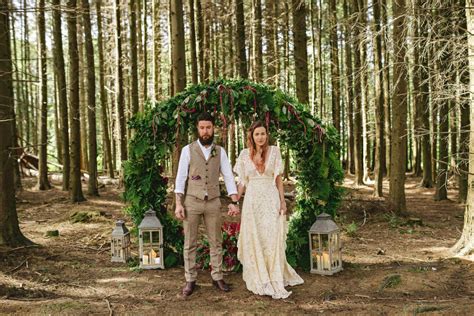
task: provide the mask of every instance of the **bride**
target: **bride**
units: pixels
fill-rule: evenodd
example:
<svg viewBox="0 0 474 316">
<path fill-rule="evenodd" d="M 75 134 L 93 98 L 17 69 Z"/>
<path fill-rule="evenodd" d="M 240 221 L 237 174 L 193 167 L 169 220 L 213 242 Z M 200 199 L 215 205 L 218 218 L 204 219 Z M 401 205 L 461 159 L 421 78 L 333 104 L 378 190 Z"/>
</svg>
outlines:
<svg viewBox="0 0 474 316">
<path fill-rule="evenodd" d="M 246 193 L 242 208 L 240 236 L 238 242 L 238 258 L 243 266 L 243 279 L 248 290 L 259 295 L 268 295 L 275 299 L 285 299 L 292 293 L 285 289 L 285 286 L 303 284 L 303 280 L 287 262 L 285 253 L 287 230 L 286 215 L 287 211 L 281 175 L 283 168 L 281 154 L 279 148 L 275 146 L 269 146 L 269 138 L 267 130 L 263 124 L 258 121 L 252 124 L 248 132 L 247 143 L 247 148 L 240 153 L 234 169 L 239 178 L 238 193 L 239 199 L 245 190 Z"/>
</svg>

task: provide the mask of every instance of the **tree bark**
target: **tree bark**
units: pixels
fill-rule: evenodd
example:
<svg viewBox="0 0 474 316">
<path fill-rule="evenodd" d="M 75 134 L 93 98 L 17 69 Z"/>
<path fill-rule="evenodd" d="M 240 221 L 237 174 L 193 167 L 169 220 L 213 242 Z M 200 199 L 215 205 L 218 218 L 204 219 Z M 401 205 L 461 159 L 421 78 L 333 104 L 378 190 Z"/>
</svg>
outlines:
<svg viewBox="0 0 474 316">
<path fill-rule="evenodd" d="M 85 40 L 87 71 L 87 104 L 88 124 L 89 128 L 88 132 L 89 164 L 88 169 L 89 173 L 88 194 L 94 196 L 99 196 L 97 181 L 98 174 L 97 169 L 97 142 L 96 119 L 96 103 L 95 72 L 94 51 L 91 30 L 90 7 L 89 0 L 82 0 L 83 17 L 83 21 Z"/>
<path fill-rule="evenodd" d="M 383 25 L 382 30 L 382 40 L 381 44 L 382 54 L 384 56 L 383 79 L 384 103 L 384 116 L 385 120 L 384 124 L 385 134 L 385 142 L 386 146 L 383 161 L 384 174 L 389 175 L 391 148 L 391 103 L 390 95 L 391 97 L 390 72 L 390 64 L 389 60 L 390 58 L 389 51 L 387 47 L 388 35 L 388 29 L 387 6 L 385 3 L 381 8 L 381 21 Z"/>
<path fill-rule="evenodd" d="M 375 91 L 375 120 L 376 124 L 375 135 L 375 158 L 374 156 L 375 164 L 374 173 L 375 177 L 374 190 L 374 196 L 379 197 L 383 197 L 383 164 L 382 157 L 385 150 L 384 141 L 384 102 L 383 79 L 383 75 L 382 71 L 383 67 L 382 60 L 383 58 L 381 44 L 381 31 L 380 18 L 381 0 L 374 0 L 373 7 L 374 17 L 375 41 L 374 45 L 375 49 L 374 55 Z"/>
<path fill-rule="evenodd" d="M 329 12 L 330 28 L 329 32 L 330 42 L 331 73 L 332 101 L 332 116 L 333 124 L 338 132 L 339 134 L 341 131 L 340 101 L 340 92 L 339 63 L 338 40 L 338 32 L 337 27 L 338 23 L 337 19 L 336 0 L 329 0 Z"/>
<path fill-rule="evenodd" d="M 123 162 L 127 160 L 127 138 L 125 116 L 124 90 L 123 81 L 122 56 L 121 27 L 121 15 L 120 0 L 114 0 L 114 6 L 115 38 L 115 53 L 116 57 L 115 74 L 115 98 L 117 122 L 118 135 L 119 139 L 120 159 L 120 171 L 123 167 Z"/>
<path fill-rule="evenodd" d="M 245 41 L 246 36 L 245 34 L 244 11 L 243 0 L 235 0 L 236 10 L 236 45 L 238 60 L 238 68 L 239 76 L 243 79 L 248 79 L 247 63 Z"/>
<path fill-rule="evenodd" d="M 182 0 L 175 0 L 171 2 L 171 9 L 172 37 L 172 64 L 174 75 L 173 74 L 174 82 L 174 92 L 176 93 L 180 92 L 184 90 L 186 86 L 186 68 L 185 49 L 184 34 L 183 13 Z"/>
<path fill-rule="evenodd" d="M 277 6 L 277 1 L 270 1 L 266 2 L 265 11 L 265 27 L 266 49 L 266 59 L 265 63 L 267 72 L 266 77 L 264 81 L 269 84 L 274 86 L 276 82 L 276 65 L 278 58 L 275 53 L 278 47 L 275 44 L 275 21 L 277 17 L 275 10 L 276 4 Z"/>
<path fill-rule="evenodd" d="M 63 150 L 62 153 L 62 161 L 63 167 L 62 172 L 63 178 L 62 189 L 66 192 L 69 188 L 70 166 L 69 143 L 69 135 L 68 128 L 69 124 L 67 102 L 67 87 L 65 71 L 64 55 L 62 37 L 61 15 L 60 0 L 52 0 L 53 11 L 52 12 L 53 18 L 54 58 L 55 72 L 57 80 L 60 123 L 61 128 L 60 131 L 60 136 Z"/>
<path fill-rule="evenodd" d="M 39 97 L 41 121 L 39 152 L 39 172 L 38 183 L 37 185 L 39 190 L 46 190 L 51 188 L 48 178 L 47 157 L 47 144 L 48 140 L 47 133 L 48 103 L 47 94 L 47 65 L 46 58 L 47 60 L 46 41 L 45 16 L 45 0 L 39 0 L 38 5 L 38 13 L 37 17 L 38 25 L 39 55 L 40 67 L 40 97 Z"/>
<path fill-rule="evenodd" d="M 162 92 L 161 83 L 161 35 L 160 12 L 160 0 L 156 0 L 152 2 L 153 20 L 153 72 L 154 92 L 154 96 L 155 100 L 159 100 Z"/>
<path fill-rule="evenodd" d="M 0 245 L 13 247 L 30 244 L 32 243 L 24 236 L 20 230 L 16 208 L 14 178 L 14 155 L 11 150 L 14 145 L 14 124 L 11 123 L 15 121 L 14 106 L 14 97 L 13 86 L 11 52 L 9 28 L 9 0 L 0 0 L 0 74 L 0 105 L 0 136 L 0 173 L 2 176 L 0 178 L 0 208 Z"/>
<path fill-rule="evenodd" d="M 80 146 L 81 142 L 80 127 L 79 94 L 79 80 L 78 76 L 79 68 L 79 60 L 77 40 L 77 27 L 76 23 L 77 7 L 76 0 L 68 0 L 67 5 L 68 10 L 67 13 L 68 44 L 69 58 L 69 89 L 70 93 L 69 98 L 70 110 L 71 120 L 70 118 L 71 142 L 71 175 L 70 192 L 72 202 L 78 202 L 85 201 L 82 190 L 81 181 L 81 172 L 80 168 L 81 160 L 81 150 Z"/>
<path fill-rule="evenodd" d="M 468 183 L 471 183 L 468 188 L 467 197 L 467 201 L 465 210 L 463 231 L 461 237 L 451 250 L 455 256 L 467 256 L 473 254 L 474 246 L 474 186 L 471 184 L 474 183 L 474 164 L 470 163 L 469 168 Z M 474 0 L 466 0 L 466 8 L 468 51 L 469 77 L 469 90 L 470 120 L 474 122 L 474 97 L 473 93 L 474 89 L 474 27 Z M 474 162 L 474 137 L 470 137 L 469 144 L 469 160 Z M 474 133 L 474 124 L 470 124 L 470 134 Z"/>
<path fill-rule="evenodd" d="M 406 157 L 407 141 L 406 143 L 407 123 L 407 89 L 406 70 L 404 66 L 406 50 L 405 36 L 406 18 L 406 7 L 405 0 L 394 0 L 392 4 L 393 6 L 393 23 L 394 61 L 393 75 L 394 81 L 393 103 L 392 150 L 390 173 L 389 196 L 389 200 L 393 211 L 399 214 L 406 212 L 405 183 Z"/>
<path fill-rule="evenodd" d="M 188 0 L 189 9 L 189 13 L 190 19 L 189 18 L 190 32 L 190 43 L 191 65 L 191 71 L 192 83 L 197 85 L 198 81 L 198 65 L 196 49 L 196 24 L 195 19 L 194 0 Z"/>
<path fill-rule="evenodd" d="M 354 74 L 358 74 L 354 81 L 354 130 L 354 152 L 355 174 L 355 186 L 363 185 L 364 168 L 363 151 L 363 139 L 362 135 L 363 131 L 362 120 L 362 88 L 360 75 L 362 71 L 361 63 L 360 44 L 361 46 L 360 31 L 360 23 L 356 20 L 353 29 L 354 34 L 350 37 L 353 39 L 354 47 Z M 361 9 L 357 0 L 353 0 L 353 12 L 359 14 Z"/>
<path fill-rule="evenodd" d="M 129 0 L 129 22 L 130 44 L 130 77 L 131 83 L 130 87 L 131 101 L 131 106 L 132 114 L 136 114 L 139 109 L 139 101 L 138 78 L 138 67 L 137 44 L 137 18 L 136 14 L 137 8 L 137 0 Z"/>
<path fill-rule="evenodd" d="M 307 49 L 306 26 L 306 15 L 305 2 L 302 0 L 292 0 L 293 27 L 294 49 L 295 68 L 296 86 L 296 93 L 298 101 L 304 104 L 309 104 L 308 80 L 308 66 Z"/>
<path fill-rule="evenodd" d="M 253 80 L 257 82 L 261 82 L 263 78 L 263 74 L 262 39 L 263 34 L 262 29 L 262 4 L 261 0 L 252 0 L 253 18 L 252 46 L 253 50 L 253 68 Z"/>
<path fill-rule="evenodd" d="M 353 82 L 352 53 L 353 54 L 351 31 L 352 23 L 353 19 L 349 17 L 350 13 L 352 12 L 349 6 L 348 0 L 344 0 L 343 8 L 344 10 L 344 18 L 346 22 L 344 27 L 345 49 L 344 51 L 345 55 L 346 87 L 345 91 L 346 93 L 346 98 L 348 121 L 349 130 L 348 145 L 348 170 L 350 174 L 355 174 L 355 158 L 354 151 L 355 153 L 354 142 L 354 105 Z"/>
</svg>

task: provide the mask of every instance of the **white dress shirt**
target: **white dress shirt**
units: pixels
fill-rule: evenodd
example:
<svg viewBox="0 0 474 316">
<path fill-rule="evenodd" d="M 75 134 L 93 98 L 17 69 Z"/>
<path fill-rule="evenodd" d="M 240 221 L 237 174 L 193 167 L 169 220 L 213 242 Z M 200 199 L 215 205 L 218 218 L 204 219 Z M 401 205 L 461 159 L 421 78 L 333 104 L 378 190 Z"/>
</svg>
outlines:
<svg viewBox="0 0 474 316">
<path fill-rule="evenodd" d="M 185 185 L 188 177 L 189 166 L 190 162 L 190 149 L 189 145 L 186 145 L 181 152 L 175 184 L 175 193 L 180 193 L 184 194 Z M 231 166 L 225 151 L 221 146 L 220 166 L 220 170 L 223 176 L 226 188 L 229 195 L 237 194 L 237 190 L 234 177 Z M 212 145 L 207 147 L 203 146 L 198 139 L 197 142 L 204 155 L 205 159 L 208 160 L 210 156 L 212 148 Z"/>
</svg>

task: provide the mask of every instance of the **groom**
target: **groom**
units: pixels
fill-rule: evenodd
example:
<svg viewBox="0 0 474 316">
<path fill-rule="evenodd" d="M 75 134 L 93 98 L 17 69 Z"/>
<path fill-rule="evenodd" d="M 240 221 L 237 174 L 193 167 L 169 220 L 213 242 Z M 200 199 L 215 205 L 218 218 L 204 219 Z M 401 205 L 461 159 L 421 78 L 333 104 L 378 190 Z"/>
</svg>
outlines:
<svg viewBox="0 0 474 316">
<path fill-rule="evenodd" d="M 237 192 L 231 167 L 225 151 L 222 147 L 213 144 L 214 132 L 214 118 L 208 113 L 201 113 L 197 119 L 198 140 L 184 147 L 181 152 L 175 186 L 176 202 L 175 215 L 178 219 L 183 221 L 185 239 L 184 244 L 184 263 L 186 284 L 182 292 L 185 297 L 191 295 L 195 289 L 197 276 L 196 261 L 196 254 L 199 222 L 202 217 L 205 224 L 210 246 L 210 261 L 212 269 L 211 276 L 215 287 L 226 292 L 230 291 L 229 286 L 223 281 L 222 264 L 222 244 L 219 178 L 220 172 L 223 175 L 227 191 L 233 201 L 229 206 L 229 215 L 237 215 L 239 211 Z"/>
</svg>

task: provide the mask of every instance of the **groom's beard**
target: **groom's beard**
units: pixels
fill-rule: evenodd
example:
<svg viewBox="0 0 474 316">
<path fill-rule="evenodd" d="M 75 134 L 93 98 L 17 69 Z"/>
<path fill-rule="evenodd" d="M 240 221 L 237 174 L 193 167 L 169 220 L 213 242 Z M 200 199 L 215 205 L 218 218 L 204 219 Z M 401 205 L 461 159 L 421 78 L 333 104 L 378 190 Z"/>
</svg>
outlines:
<svg viewBox="0 0 474 316">
<path fill-rule="evenodd" d="M 200 136 L 198 137 L 201 144 L 201 145 L 205 146 L 210 145 L 213 143 L 214 135 L 213 133 L 212 135 L 207 137 L 208 138 L 204 138 Z"/>
</svg>

